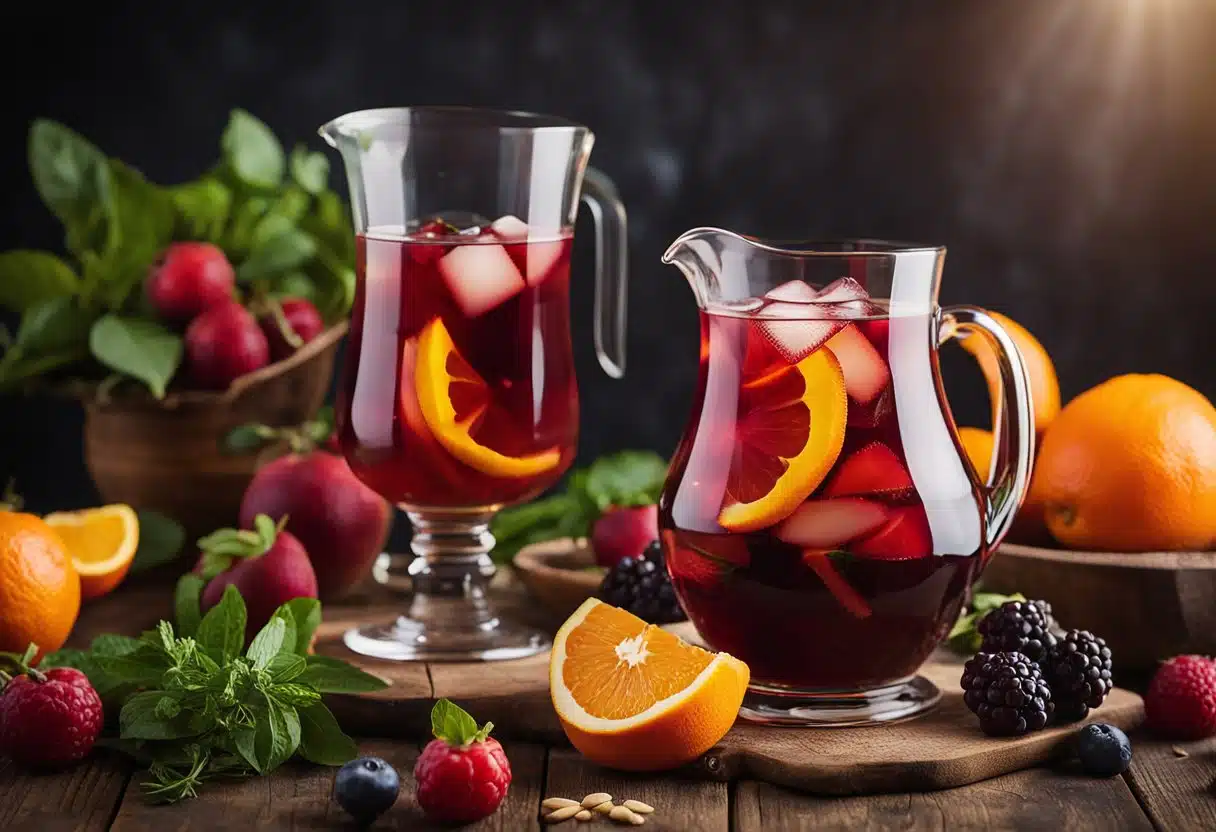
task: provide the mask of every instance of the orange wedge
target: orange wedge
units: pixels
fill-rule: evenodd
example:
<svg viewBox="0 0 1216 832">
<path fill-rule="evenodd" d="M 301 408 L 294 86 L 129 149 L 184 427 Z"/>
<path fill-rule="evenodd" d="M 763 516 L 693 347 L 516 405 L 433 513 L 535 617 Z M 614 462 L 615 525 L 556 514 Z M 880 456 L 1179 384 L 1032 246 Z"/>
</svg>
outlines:
<svg viewBox="0 0 1216 832">
<path fill-rule="evenodd" d="M 728 498 L 718 517 L 719 525 L 732 532 L 748 532 L 771 526 L 788 516 L 815 490 L 835 463 L 844 442 L 848 406 L 844 378 L 839 362 L 828 349 L 820 349 L 793 365 L 764 366 L 763 371 L 743 380 L 736 423 L 735 443 L 727 485 Z"/>
<path fill-rule="evenodd" d="M 475 438 L 491 410 L 489 390 L 485 382 L 459 353 L 441 319 L 436 318 L 424 327 L 418 339 L 417 363 L 415 367 L 415 388 L 422 415 L 430 431 L 449 453 L 474 469 L 492 476 L 518 478 L 538 475 L 556 467 L 561 459 L 560 448 L 551 448 L 539 453 L 520 456 L 506 455 L 479 442 Z M 455 402 L 458 398 L 462 404 L 462 412 L 458 414 Z M 505 418 L 505 414 L 498 413 L 497 418 Z"/>
<path fill-rule="evenodd" d="M 81 579 L 81 597 L 86 600 L 107 594 L 119 585 L 126 576 L 137 550 L 139 538 L 139 525 L 136 513 L 129 505 L 115 504 L 98 508 L 48 514 L 43 518 L 45 523 L 55 529 L 63 540 Z"/>
<path fill-rule="evenodd" d="M 631 771 L 651 771 L 671 768 L 687 763 L 714 746 L 733 725 L 751 675 L 745 663 L 725 653 L 716 654 L 686 643 L 678 637 L 627 612 L 592 598 L 584 602 L 560 629 L 555 638 L 550 661 L 550 688 L 553 705 L 570 742 L 585 756 L 602 766 Z"/>
</svg>

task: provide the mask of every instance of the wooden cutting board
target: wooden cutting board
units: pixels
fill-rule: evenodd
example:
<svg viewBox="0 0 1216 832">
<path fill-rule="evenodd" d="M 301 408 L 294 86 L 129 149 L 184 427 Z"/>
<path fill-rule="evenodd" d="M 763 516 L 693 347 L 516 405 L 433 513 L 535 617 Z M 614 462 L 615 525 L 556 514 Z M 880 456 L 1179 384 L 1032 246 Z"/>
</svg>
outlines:
<svg viewBox="0 0 1216 832">
<path fill-rule="evenodd" d="M 718 780 L 746 777 L 822 794 L 858 794 L 941 789 L 964 785 L 1036 765 L 1065 752 L 1079 725 L 1051 728 L 1019 739 L 986 738 L 964 705 L 958 685 L 962 662 L 943 652 L 921 670 L 944 692 L 941 703 L 930 713 L 910 721 L 869 728 L 797 729 L 755 725 L 739 721 L 719 744 L 685 769 L 690 777 Z M 388 689 L 369 695 L 329 697 L 329 704 L 345 729 L 356 735 L 425 739 L 430 733 L 429 712 L 436 698 L 451 698 L 482 721 L 494 721 L 496 736 L 565 745 L 566 741 L 548 698 L 548 655 L 508 662 L 465 664 L 385 662 L 356 656 L 344 647 L 340 636 L 351 625 L 362 621 L 390 619 L 401 608 L 374 591 L 345 605 L 327 605 L 316 651 L 348 660 L 392 682 Z M 169 613 L 170 593 L 164 584 L 124 589 L 86 608 L 71 642 L 83 646 L 98 632 L 138 633 Z M 1138 695 L 1117 687 L 1088 721 L 1103 721 L 1128 730 L 1142 722 L 1144 705 Z M 503 591 L 499 599 L 540 626 L 557 626 L 516 590 Z M 696 636 L 685 628 L 681 636 Z"/>
</svg>

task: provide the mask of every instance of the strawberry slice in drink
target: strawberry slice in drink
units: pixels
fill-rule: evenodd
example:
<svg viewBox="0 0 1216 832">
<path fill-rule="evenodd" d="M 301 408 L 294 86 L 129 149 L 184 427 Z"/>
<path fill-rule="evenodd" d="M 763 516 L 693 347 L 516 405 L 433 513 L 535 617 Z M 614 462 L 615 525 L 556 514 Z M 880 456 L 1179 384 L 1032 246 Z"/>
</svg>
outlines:
<svg viewBox="0 0 1216 832">
<path fill-rule="evenodd" d="M 489 229 L 494 236 L 522 252 L 524 263 L 522 269 L 528 286 L 535 286 L 542 282 L 562 256 L 565 245 L 564 240 L 537 240 L 533 238 L 531 230 L 527 223 L 512 215 L 505 215 L 492 222 Z"/>
<path fill-rule="evenodd" d="M 776 528 L 776 536 L 784 542 L 807 548 L 828 550 L 840 547 L 852 540 L 868 535 L 883 526 L 888 518 L 888 509 L 880 503 L 855 497 L 843 497 L 834 499 L 810 500 L 801 505 Z"/>
<path fill-rule="evenodd" d="M 825 485 L 822 493 L 823 497 L 878 496 L 887 499 L 906 499 L 914 493 L 914 485 L 907 469 L 896 454 L 884 443 L 876 441 L 862 447 L 844 459 Z"/>
<path fill-rule="evenodd" d="M 868 603 L 846 579 L 835 569 L 830 552 L 812 549 L 805 549 L 802 554 L 802 562 L 816 574 L 844 609 L 856 618 L 863 619 L 870 617 L 872 611 Z"/>
<path fill-rule="evenodd" d="M 911 560 L 930 556 L 932 552 L 932 536 L 924 506 L 918 505 L 889 508 L 889 518 L 883 526 L 867 537 L 851 542 L 847 550 L 856 557 L 879 560 Z"/>
<path fill-rule="evenodd" d="M 473 243 L 455 247 L 438 261 L 438 269 L 450 292 L 465 315 L 470 318 L 478 317 L 521 292 L 526 284 L 519 270 L 502 245 L 489 243 Z"/>
</svg>

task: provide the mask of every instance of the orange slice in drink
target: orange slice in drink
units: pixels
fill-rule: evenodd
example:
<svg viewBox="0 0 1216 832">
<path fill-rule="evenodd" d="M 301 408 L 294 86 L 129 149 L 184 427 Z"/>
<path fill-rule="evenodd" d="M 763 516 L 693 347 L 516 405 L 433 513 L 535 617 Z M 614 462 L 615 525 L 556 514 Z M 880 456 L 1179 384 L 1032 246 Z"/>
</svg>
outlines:
<svg viewBox="0 0 1216 832">
<path fill-rule="evenodd" d="M 476 438 L 486 421 L 487 412 L 491 410 L 490 391 L 485 382 L 459 353 L 441 319 L 436 318 L 425 326 L 419 336 L 415 369 L 415 387 L 419 407 L 428 428 L 443 447 L 456 458 L 478 471 L 493 476 L 518 478 L 538 475 L 558 466 L 561 456 L 559 448 L 551 448 L 539 453 L 519 456 L 506 455 L 481 443 Z"/>
<path fill-rule="evenodd" d="M 45 523 L 55 529 L 63 541 L 81 578 L 81 597 L 86 600 L 107 594 L 121 583 L 129 570 L 139 544 L 139 522 L 135 510 L 121 503 L 97 508 L 48 514 L 43 518 Z"/>
<path fill-rule="evenodd" d="M 848 408 L 844 377 L 839 363 L 829 350 L 820 348 L 793 365 L 777 362 L 753 362 L 750 355 L 745 368 L 736 423 L 735 443 L 726 488 L 728 498 L 717 519 L 722 527 L 733 532 L 748 532 L 771 526 L 788 516 L 817 488 L 834 464 L 843 446 Z M 752 338 L 749 350 L 761 347 L 760 340 Z"/>
<path fill-rule="evenodd" d="M 710 652 L 689 644 L 674 635 L 627 612 L 592 598 L 584 602 L 559 630 L 555 638 L 550 661 L 550 688 L 553 705 L 570 742 L 585 756 L 602 766 L 633 771 L 651 771 L 672 768 L 693 760 L 717 743 L 733 724 L 751 676 L 746 664 L 728 654 Z"/>
</svg>

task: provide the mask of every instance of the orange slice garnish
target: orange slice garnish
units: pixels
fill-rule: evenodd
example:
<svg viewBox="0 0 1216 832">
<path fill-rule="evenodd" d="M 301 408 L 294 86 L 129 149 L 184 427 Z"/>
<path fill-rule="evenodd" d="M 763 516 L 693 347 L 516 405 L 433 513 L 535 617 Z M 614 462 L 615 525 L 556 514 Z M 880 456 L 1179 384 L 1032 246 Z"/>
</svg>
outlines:
<svg viewBox="0 0 1216 832">
<path fill-rule="evenodd" d="M 81 598 L 87 599 L 95 598 L 108 593 L 118 586 L 126 576 L 138 548 L 139 536 L 139 523 L 135 510 L 121 503 L 97 508 L 48 514 L 43 518 L 46 524 L 55 529 L 63 540 L 81 580 Z"/>
<path fill-rule="evenodd" d="M 734 449 L 726 487 L 727 499 L 717 519 L 723 528 L 736 532 L 749 532 L 770 526 L 790 515 L 819 485 L 835 463 L 843 444 L 848 408 L 844 377 L 839 363 L 829 350 L 819 349 L 795 364 L 747 361 L 739 402 Z M 754 338 L 749 350 L 760 344 Z M 760 366 L 747 374 L 753 364 Z"/>
<path fill-rule="evenodd" d="M 713 653 L 689 644 L 674 635 L 627 612 L 592 598 L 584 602 L 559 630 L 555 638 L 550 661 L 550 688 L 553 705 L 570 742 L 585 756 L 601 765 L 631 771 L 649 771 L 671 768 L 693 760 L 716 744 L 733 725 L 750 677 L 748 665 L 726 653 Z"/>
<path fill-rule="evenodd" d="M 455 457 L 469 466 L 488 475 L 513 478 L 535 476 L 556 467 L 561 459 L 560 448 L 551 448 L 539 453 L 519 456 L 506 455 L 477 441 L 474 435 L 479 432 L 490 408 L 490 391 L 485 382 L 459 353 L 441 319 L 436 318 L 426 325 L 419 335 L 415 373 L 415 388 L 419 407 L 429 430 L 444 448 Z M 461 402 L 461 413 L 457 413 L 456 401 Z"/>
</svg>

